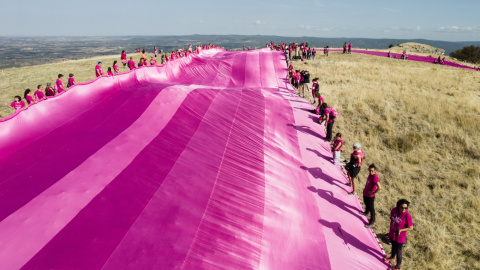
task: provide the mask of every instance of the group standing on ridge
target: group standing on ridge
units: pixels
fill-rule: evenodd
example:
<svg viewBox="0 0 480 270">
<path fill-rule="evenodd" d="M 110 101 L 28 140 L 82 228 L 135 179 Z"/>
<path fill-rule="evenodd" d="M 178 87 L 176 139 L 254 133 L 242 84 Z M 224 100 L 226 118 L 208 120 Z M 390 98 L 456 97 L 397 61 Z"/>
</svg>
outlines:
<svg viewBox="0 0 480 270">
<path fill-rule="evenodd" d="M 317 103 L 315 107 L 310 112 L 318 116 L 318 123 L 325 126 L 326 134 L 325 141 L 330 142 L 331 151 L 333 155 L 333 164 L 344 167 L 348 180 L 345 184 L 352 189 L 347 193 L 350 195 L 356 195 L 357 183 L 357 179 L 365 159 L 365 154 L 360 143 L 357 142 L 353 144 L 353 150 L 350 155 L 350 159 L 344 161 L 340 156 L 341 149 L 344 145 L 342 134 L 337 132 L 334 138 L 332 138 L 334 123 L 339 115 L 337 111 L 326 103 L 320 92 L 319 78 L 312 79 L 311 96 L 313 99 L 313 104 Z M 396 265 L 393 269 L 400 269 L 402 261 L 402 252 L 403 246 L 406 241 L 407 232 L 413 230 L 413 222 L 410 214 L 407 210 L 410 203 L 405 199 L 400 199 L 390 213 L 390 227 L 388 235 L 388 239 L 392 246 L 391 256 L 384 258 L 385 262 L 390 263 L 396 259 Z M 284 42 L 280 45 L 276 45 L 272 42 L 269 47 L 273 50 L 281 50 L 285 53 L 288 71 L 289 81 L 295 88 L 300 97 L 305 98 L 305 93 L 309 93 L 310 73 L 306 70 L 295 70 L 291 61 L 296 60 L 304 61 L 303 54 L 299 54 L 308 43 L 302 43 L 299 47 L 295 44 L 286 46 Z M 365 207 L 365 211 L 359 211 L 359 215 L 370 216 L 365 227 L 370 228 L 375 227 L 376 215 L 374 203 L 377 193 L 383 189 L 378 176 L 376 165 L 370 164 L 368 167 L 368 176 L 362 194 Z M 350 54 L 352 51 L 352 45 L 345 42 L 343 46 L 343 53 Z M 329 46 L 324 46 L 324 55 L 328 56 Z M 401 58 L 407 61 L 408 57 L 405 51 Z M 294 56 L 301 55 L 301 59 Z"/>
</svg>

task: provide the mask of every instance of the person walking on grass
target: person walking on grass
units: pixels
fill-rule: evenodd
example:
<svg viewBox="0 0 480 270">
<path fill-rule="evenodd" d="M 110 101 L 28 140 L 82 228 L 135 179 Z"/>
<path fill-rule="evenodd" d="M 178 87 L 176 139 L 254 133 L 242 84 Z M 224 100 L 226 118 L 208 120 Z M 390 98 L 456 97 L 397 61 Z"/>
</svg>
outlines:
<svg viewBox="0 0 480 270">
<path fill-rule="evenodd" d="M 370 213 L 370 218 L 369 223 L 364 227 L 371 228 L 375 226 L 375 211 L 374 204 L 375 196 L 381 189 L 381 185 L 380 185 L 378 176 L 376 173 L 376 167 L 373 163 L 369 167 L 369 175 L 366 182 L 365 187 L 363 191 L 363 199 L 365 206 L 365 212 L 360 211 L 359 213 L 366 216 Z"/>
<path fill-rule="evenodd" d="M 363 162 L 364 158 L 364 153 L 361 149 L 361 145 L 358 142 L 353 144 L 353 151 L 351 154 L 349 163 L 347 165 L 347 172 L 349 180 L 349 182 L 347 185 L 352 187 L 352 191 L 347 194 L 352 195 L 358 194 L 356 192 L 356 179 L 361 169 L 361 166 Z"/>
<path fill-rule="evenodd" d="M 396 259 L 396 265 L 393 269 L 400 269 L 402 261 L 402 252 L 403 246 L 406 242 L 407 232 L 413 230 L 413 221 L 411 216 L 409 212 L 407 211 L 410 203 L 406 199 L 402 199 L 397 202 L 396 207 L 392 209 L 390 217 L 390 227 L 388 237 L 391 240 L 392 246 L 391 256 L 384 259 L 387 263 L 391 263 Z"/>
</svg>

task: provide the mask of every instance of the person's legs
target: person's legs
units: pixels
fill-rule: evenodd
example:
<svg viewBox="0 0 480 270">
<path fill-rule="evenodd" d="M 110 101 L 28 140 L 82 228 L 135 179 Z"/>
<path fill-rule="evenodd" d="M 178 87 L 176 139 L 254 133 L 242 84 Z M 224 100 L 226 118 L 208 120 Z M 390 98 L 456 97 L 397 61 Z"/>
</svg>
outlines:
<svg viewBox="0 0 480 270">
<path fill-rule="evenodd" d="M 334 151 L 334 164 L 337 165 L 342 165 L 340 154 L 341 154 L 340 151 Z"/>
<path fill-rule="evenodd" d="M 402 259 L 402 255 L 403 243 L 396 243 L 396 268 L 400 269 L 401 267 Z"/>
<path fill-rule="evenodd" d="M 333 130 L 334 118 L 331 123 L 327 123 L 327 130 L 326 139 L 327 141 L 331 141 L 332 140 L 332 136 Z"/>
<path fill-rule="evenodd" d="M 375 222 L 375 216 L 374 201 L 375 197 L 368 197 L 364 196 L 364 202 L 366 206 L 365 215 L 368 215 L 368 213 L 371 213 L 369 222 L 368 224 L 370 228 Z"/>
</svg>

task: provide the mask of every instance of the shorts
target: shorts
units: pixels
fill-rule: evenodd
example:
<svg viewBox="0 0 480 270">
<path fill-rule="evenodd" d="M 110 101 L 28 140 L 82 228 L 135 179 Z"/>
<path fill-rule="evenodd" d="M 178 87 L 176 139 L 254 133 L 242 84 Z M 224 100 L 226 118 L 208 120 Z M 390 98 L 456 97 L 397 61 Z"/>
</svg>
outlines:
<svg viewBox="0 0 480 270">
<path fill-rule="evenodd" d="M 353 167 L 349 170 L 350 176 L 350 177 L 355 178 L 356 178 L 360 171 L 361 167 Z"/>
</svg>

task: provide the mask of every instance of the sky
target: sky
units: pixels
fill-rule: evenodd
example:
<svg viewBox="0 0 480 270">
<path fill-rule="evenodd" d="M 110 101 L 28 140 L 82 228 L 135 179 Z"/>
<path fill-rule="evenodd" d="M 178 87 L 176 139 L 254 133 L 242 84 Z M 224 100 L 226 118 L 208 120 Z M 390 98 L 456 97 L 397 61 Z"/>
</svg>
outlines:
<svg viewBox="0 0 480 270">
<path fill-rule="evenodd" d="M 454 1 L 432 0 L 402 1 L 368 0 L 364 1 L 352 0 L 335 1 L 313 0 L 292 0 L 288 1 L 280 0 L 243 0 L 239 1 L 217 0 L 186 0 L 178 1 L 146 0 L 139 1 L 109 0 L 83 0 L 79 1 L 39 0 L 0 0 L 0 36 L 83 36 L 184 35 L 196 34 L 209 35 L 260 35 L 328 37 L 413 39 L 423 39 L 453 41 L 480 41 L 480 0 L 458 0 Z"/>
</svg>

